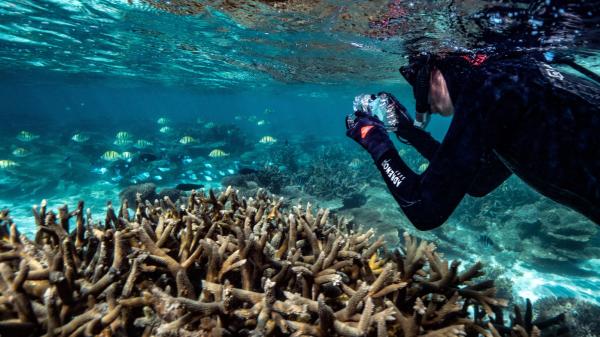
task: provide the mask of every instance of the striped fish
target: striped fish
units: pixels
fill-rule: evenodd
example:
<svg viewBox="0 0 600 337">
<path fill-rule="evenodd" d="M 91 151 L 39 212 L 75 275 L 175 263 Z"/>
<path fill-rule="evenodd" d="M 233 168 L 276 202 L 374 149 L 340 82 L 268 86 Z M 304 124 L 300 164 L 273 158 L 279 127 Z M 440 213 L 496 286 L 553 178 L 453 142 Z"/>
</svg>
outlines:
<svg viewBox="0 0 600 337">
<path fill-rule="evenodd" d="M 82 143 L 87 142 L 90 138 L 90 137 L 86 135 L 81 133 L 76 133 L 78 134 L 73 135 L 71 139 L 72 140 L 78 143 Z"/>
<path fill-rule="evenodd" d="M 193 137 L 189 136 L 183 136 L 179 141 L 179 143 L 184 144 L 184 145 L 192 143 L 196 141 Z"/>
<path fill-rule="evenodd" d="M 15 167 L 19 165 L 15 162 L 11 160 L 0 160 L 0 169 L 7 169 Z"/>
<path fill-rule="evenodd" d="M 229 156 L 229 154 L 224 152 L 223 150 L 219 149 L 214 149 L 209 153 L 209 157 L 214 158 L 219 158 Z"/>
<path fill-rule="evenodd" d="M 157 121 L 157 124 L 161 125 L 165 125 L 169 123 L 170 121 L 169 119 L 164 117 L 160 117 Z"/>
<path fill-rule="evenodd" d="M 19 147 L 12 151 L 12 154 L 16 157 L 24 157 L 28 155 L 29 155 L 29 151 L 26 149 Z"/>
<path fill-rule="evenodd" d="M 119 138 L 115 140 L 113 144 L 117 146 L 122 147 L 130 145 L 132 142 L 131 140 L 122 138 Z"/>
<path fill-rule="evenodd" d="M 142 139 L 138 139 L 134 145 L 134 147 L 140 149 L 146 148 L 153 145 L 153 143 L 149 141 Z"/>
<path fill-rule="evenodd" d="M 34 140 L 39 138 L 39 136 L 32 133 L 28 131 L 20 131 L 17 136 L 16 138 L 21 141 L 24 142 L 30 142 Z"/>
<path fill-rule="evenodd" d="M 128 140 L 132 137 L 131 136 L 128 132 L 124 131 L 117 132 L 116 139 L 123 139 Z"/>
<path fill-rule="evenodd" d="M 106 151 L 100 158 L 106 161 L 113 162 L 118 160 L 121 159 L 121 155 L 118 152 L 110 150 L 108 151 Z"/>
<path fill-rule="evenodd" d="M 259 141 L 259 143 L 264 144 L 272 144 L 278 141 L 273 137 L 271 136 L 263 136 Z"/>
</svg>

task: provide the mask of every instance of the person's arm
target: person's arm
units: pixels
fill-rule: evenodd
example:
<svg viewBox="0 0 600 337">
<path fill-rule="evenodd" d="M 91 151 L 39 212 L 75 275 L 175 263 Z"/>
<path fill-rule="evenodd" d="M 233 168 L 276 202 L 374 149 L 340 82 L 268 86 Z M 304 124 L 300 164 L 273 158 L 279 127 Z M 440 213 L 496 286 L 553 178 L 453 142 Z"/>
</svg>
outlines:
<svg viewBox="0 0 600 337">
<path fill-rule="evenodd" d="M 508 178 L 512 173 L 494 154 L 490 154 L 489 158 L 482 164 L 467 192 L 470 195 L 476 197 L 482 197 L 488 194 L 494 190 Z M 398 137 L 407 141 L 425 158 L 431 162 L 440 147 L 440 143 L 432 137 L 430 133 L 418 128 L 410 126 L 395 132 Z"/>
<path fill-rule="evenodd" d="M 435 228 L 443 224 L 451 214 L 467 192 L 481 165 L 481 158 L 484 152 L 483 133 L 481 129 L 482 120 L 475 116 L 468 118 L 457 114 L 443 142 L 432 159 L 428 168 L 420 175 L 412 171 L 404 162 L 391 142 L 383 125 L 378 119 L 361 115 L 354 121 L 347 120 L 348 135 L 359 143 L 370 153 L 382 175 L 384 180 L 393 196 L 405 214 L 415 227 L 421 230 L 427 230 Z"/>
<path fill-rule="evenodd" d="M 497 188 L 513 174 L 506 166 L 495 154 L 491 154 L 489 159 L 485 162 L 482 165 L 474 179 L 473 184 L 469 187 L 468 194 L 474 197 L 481 197 L 485 196 L 493 191 Z"/>
</svg>

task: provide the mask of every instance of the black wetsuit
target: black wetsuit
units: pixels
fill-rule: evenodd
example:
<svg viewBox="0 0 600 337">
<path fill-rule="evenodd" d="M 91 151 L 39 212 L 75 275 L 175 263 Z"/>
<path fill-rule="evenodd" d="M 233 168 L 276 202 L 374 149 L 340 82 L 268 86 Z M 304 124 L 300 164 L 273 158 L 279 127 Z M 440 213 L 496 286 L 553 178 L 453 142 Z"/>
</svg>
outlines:
<svg viewBox="0 0 600 337">
<path fill-rule="evenodd" d="M 543 195 L 577 210 L 600 225 L 600 88 L 597 84 L 573 75 L 559 72 L 547 64 L 528 57 L 516 59 L 491 59 L 478 66 L 467 63 L 454 62 L 450 65 L 441 64 L 439 68 L 446 79 L 455 109 L 453 120 L 442 143 L 437 142 L 426 132 L 416 128 L 406 128 L 398 132 L 399 136 L 409 141 L 431 164 L 420 176 L 408 168 L 395 150 L 388 151 L 376 162 L 386 183 L 405 214 L 418 229 L 425 230 L 432 229 L 444 223 L 466 194 L 478 197 L 488 194 L 514 173 Z"/>
</svg>

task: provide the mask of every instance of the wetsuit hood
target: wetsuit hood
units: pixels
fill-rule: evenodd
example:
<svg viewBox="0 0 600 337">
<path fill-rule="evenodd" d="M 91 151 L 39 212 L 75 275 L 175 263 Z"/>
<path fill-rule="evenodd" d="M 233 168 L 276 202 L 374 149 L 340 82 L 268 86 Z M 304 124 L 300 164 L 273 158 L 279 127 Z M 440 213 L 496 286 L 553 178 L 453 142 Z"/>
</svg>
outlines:
<svg viewBox="0 0 600 337">
<path fill-rule="evenodd" d="M 468 56 L 461 55 L 463 56 L 449 56 L 436 60 L 435 67 L 443 74 L 452 102 L 456 103 L 458 100 L 463 87 L 468 84 L 469 74 L 482 64 L 485 60 L 475 64 L 469 60 L 473 60 Z"/>
<path fill-rule="evenodd" d="M 428 94 L 429 96 L 430 77 L 431 71 L 435 68 L 440 70 L 445 79 L 452 102 L 456 102 L 459 97 L 461 89 L 464 84 L 469 72 L 482 64 L 487 60 L 487 56 L 481 54 L 477 54 L 472 56 L 462 55 L 453 55 L 441 56 L 430 54 L 425 54 L 409 58 L 409 64 L 400 68 L 400 72 L 407 81 L 413 88 L 413 92 L 416 102 L 416 111 L 419 113 L 430 113 Z"/>
</svg>

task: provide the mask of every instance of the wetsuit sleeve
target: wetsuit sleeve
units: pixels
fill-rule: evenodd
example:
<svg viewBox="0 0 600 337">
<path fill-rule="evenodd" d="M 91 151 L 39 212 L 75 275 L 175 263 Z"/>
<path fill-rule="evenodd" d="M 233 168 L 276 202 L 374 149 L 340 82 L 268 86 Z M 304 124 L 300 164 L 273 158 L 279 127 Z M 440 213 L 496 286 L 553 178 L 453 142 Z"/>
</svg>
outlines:
<svg viewBox="0 0 600 337">
<path fill-rule="evenodd" d="M 472 184 L 467 192 L 470 195 L 476 197 L 482 197 L 494 190 L 512 174 L 510 170 L 494 155 L 492 154 L 480 168 Z M 397 131 L 397 136 L 408 141 L 421 155 L 431 162 L 440 146 L 440 142 L 434 139 L 429 132 L 415 127 L 411 127 Z"/>
<path fill-rule="evenodd" d="M 457 114 L 445 138 L 432 158 L 429 166 L 420 176 L 412 171 L 403 161 L 395 149 L 388 150 L 377 160 L 376 164 L 381 173 L 386 184 L 405 214 L 415 227 L 421 230 L 427 230 L 435 228 L 443 224 L 454 210 L 467 192 L 472 184 L 481 165 L 481 158 L 484 152 L 482 125 L 482 121 L 475 116 L 468 118 Z"/>
<path fill-rule="evenodd" d="M 440 146 L 440 142 L 434 139 L 429 132 L 418 128 L 410 126 L 404 129 L 399 130 L 395 133 L 399 138 L 404 139 L 410 143 L 420 154 L 428 160 L 431 161 Z"/>
<path fill-rule="evenodd" d="M 496 155 L 490 155 L 490 158 L 481 167 L 468 191 L 468 195 L 475 197 L 483 197 L 496 189 L 507 179 L 513 174 L 501 161 Z"/>
</svg>

